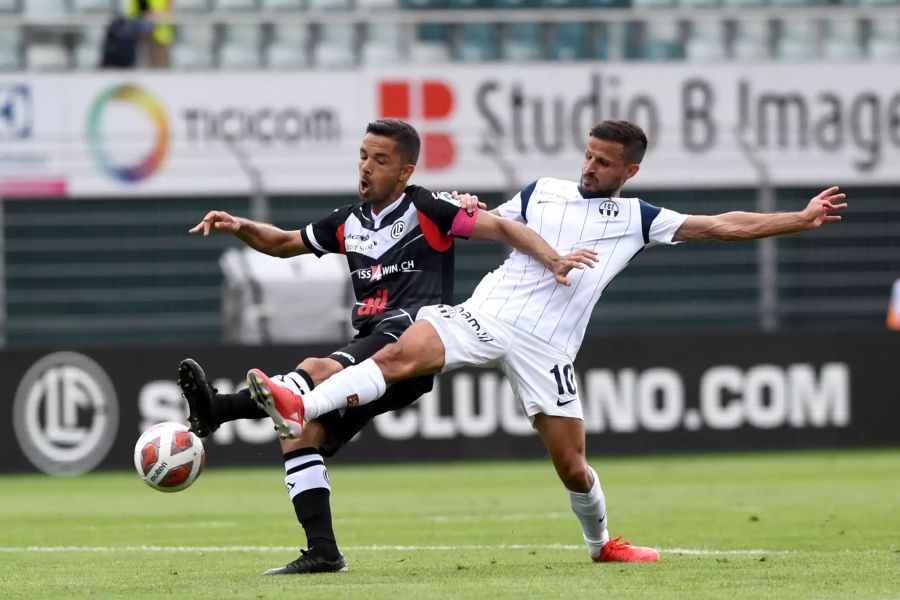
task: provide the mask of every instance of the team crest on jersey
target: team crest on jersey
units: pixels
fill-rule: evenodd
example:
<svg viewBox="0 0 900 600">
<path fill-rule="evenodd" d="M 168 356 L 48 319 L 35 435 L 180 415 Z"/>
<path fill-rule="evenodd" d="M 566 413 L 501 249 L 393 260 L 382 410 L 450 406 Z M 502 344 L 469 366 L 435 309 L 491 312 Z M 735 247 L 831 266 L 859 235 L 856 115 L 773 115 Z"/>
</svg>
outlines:
<svg viewBox="0 0 900 600">
<path fill-rule="evenodd" d="M 615 202 L 610 200 L 606 200 L 600 204 L 599 209 L 600 215 L 608 219 L 613 219 L 618 216 L 619 212 L 619 208 Z"/>
<path fill-rule="evenodd" d="M 396 240 L 401 238 L 405 230 L 405 223 L 402 221 L 398 221 L 393 224 L 391 230 L 390 235 L 392 239 Z"/>
</svg>

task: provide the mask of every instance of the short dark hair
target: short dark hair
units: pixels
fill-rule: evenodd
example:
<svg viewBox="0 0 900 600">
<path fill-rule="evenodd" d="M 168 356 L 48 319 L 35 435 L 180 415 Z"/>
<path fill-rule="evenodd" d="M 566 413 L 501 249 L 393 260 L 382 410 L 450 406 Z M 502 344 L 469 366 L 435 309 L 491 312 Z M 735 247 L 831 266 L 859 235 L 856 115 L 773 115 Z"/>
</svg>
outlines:
<svg viewBox="0 0 900 600">
<path fill-rule="evenodd" d="M 402 158 L 410 164 L 416 165 L 419 156 L 421 144 L 418 132 L 408 123 L 399 119 L 380 119 L 368 123 L 366 133 L 387 137 L 395 141 L 396 147 Z"/>
<path fill-rule="evenodd" d="M 640 164 L 642 160 L 648 144 L 647 138 L 643 130 L 637 125 L 631 122 L 623 120 L 604 120 L 593 127 L 590 132 L 590 136 L 603 140 L 617 142 L 624 146 L 624 157 L 629 164 Z"/>
</svg>

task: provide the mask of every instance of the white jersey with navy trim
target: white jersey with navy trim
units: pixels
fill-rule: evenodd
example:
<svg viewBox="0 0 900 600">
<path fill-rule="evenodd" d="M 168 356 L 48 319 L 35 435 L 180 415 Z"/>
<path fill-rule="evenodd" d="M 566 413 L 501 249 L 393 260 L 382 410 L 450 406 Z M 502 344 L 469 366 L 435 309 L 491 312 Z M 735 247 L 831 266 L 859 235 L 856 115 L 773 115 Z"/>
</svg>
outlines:
<svg viewBox="0 0 900 600">
<path fill-rule="evenodd" d="M 590 249 L 598 254 L 597 264 L 592 268 L 571 271 L 568 277 L 572 285 L 568 287 L 557 284 L 551 272 L 534 258 L 515 250 L 500 267 L 483 278 L 467 304 L 548 342 L 574 359 L 582 342 L 592 309 L 609 283 L 645 247 L 656 244 L 673 244 L 673 237 L 688 215 L 651 205 L 636 198 L 584 198 L 576 182 L 543 177 L 527 186 L 512 199 L 498 208 L 501 216 L 523 222 L 563 255 L 582 249 Z"/>
</svg>

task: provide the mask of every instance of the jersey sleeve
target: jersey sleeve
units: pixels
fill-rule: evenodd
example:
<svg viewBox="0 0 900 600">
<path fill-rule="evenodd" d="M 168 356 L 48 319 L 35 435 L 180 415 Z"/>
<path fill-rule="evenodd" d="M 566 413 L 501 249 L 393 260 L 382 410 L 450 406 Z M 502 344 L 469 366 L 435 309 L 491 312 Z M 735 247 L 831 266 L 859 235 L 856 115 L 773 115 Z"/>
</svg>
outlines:
<svg viewBox="0 0 900 600">
<path fill-rule="evenodd" d="M 500 217 L 513 220 L 523 223 L 527 223 L 527 210 L 531 196 L 538 182 L 537 180 L 528 185 L 515 195 L 513 198 L 497 207 Z"/>
<path fill-rule="evenodd" d="M 655 206 L 639 199 L 643 239 L 645 244 L 660 244 L 673 245 L 681 242 L 673 241 L 673 237 L 689 215 L 684 214 L 668 209 Z"/>
<path fill-rule="evenodd" d="M 430 192 L 422 188 L 417 188 L 414 194 L 413 201 L 419 214 L 420 225 L 427 240 L 432 247 L 439 251 L 444 251 L 452 245 L 452 238 L 469 238 L 474 227 L 476 211 L 470 215 L 461 206 L 448 192 Z"/>
<path fill-rule="evenodd" d="M 329 253 L 344 253 L 344 225 L 351 209 L 350 205 L 337 209 L 323 219 L 309 224 L 300 231 L 304 243 L 315 255 L 320 257 Z"/>
</svg>

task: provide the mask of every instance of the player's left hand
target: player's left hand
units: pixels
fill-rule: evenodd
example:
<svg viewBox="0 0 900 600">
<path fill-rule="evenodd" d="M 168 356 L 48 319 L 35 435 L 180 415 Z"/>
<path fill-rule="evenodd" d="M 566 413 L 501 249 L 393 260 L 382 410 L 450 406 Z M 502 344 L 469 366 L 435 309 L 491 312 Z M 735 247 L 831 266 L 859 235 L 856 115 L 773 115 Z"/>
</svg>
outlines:
<svg viewBox="0 0 900 600">
<path fill-rule="evenodd" d="M 586 266 L 592 268 L 598 257 L 597 253 L 591 250 L 583 249 L 564 256 L 559 256 L 553 259 L 550 268 L 557 282 L 567 287 L 571 286 L 571 282 L 567 278 L 568 273 L 573 269 L 582 269 Z"/>
<path fill-rule="evenodd" d="M 466 210 L 467 214 L 471 216 L 479 209 L 486 209 L 486 204 L 479 201 L 477 195 L 475 195 L 464 193 L 461 194 L 454 190 L 451 195 L 456 200 L 460 203 L 461 207 Z"/>
<path fill-rule="evenodd" d="M 847 202 L 840 202 L 846 198 L 846 194 L 839 192 L 839 186 L 833 186 L 823 191 L 813 198 L 802 213 L 804 219 L 807 220 L 811 229 L 817 228 L 827 222 L 837 222 L 842 220 L 841 216 L 833 213 L 843 210 L 847 207 Z"/>
</svg>

